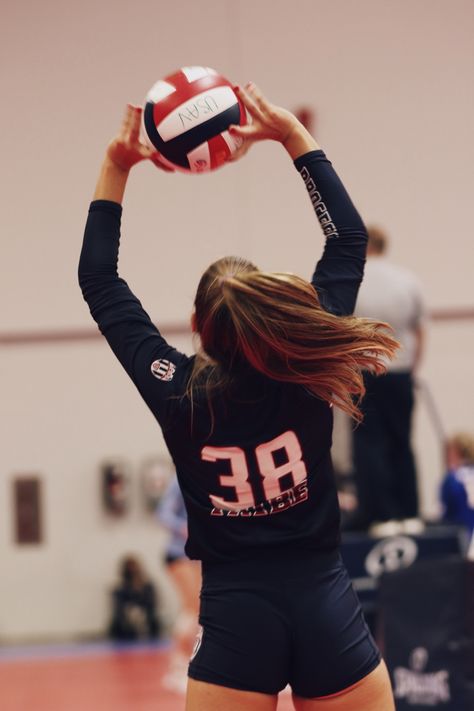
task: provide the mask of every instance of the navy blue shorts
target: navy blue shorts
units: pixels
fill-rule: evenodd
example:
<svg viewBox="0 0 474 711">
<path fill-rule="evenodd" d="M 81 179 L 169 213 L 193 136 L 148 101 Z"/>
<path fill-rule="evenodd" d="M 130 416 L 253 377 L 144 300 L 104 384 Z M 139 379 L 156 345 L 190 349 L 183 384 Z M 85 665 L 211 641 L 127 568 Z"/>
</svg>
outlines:
<svg viewBox="0 0 474 711">
<path fill-rule="evenodd" d="M 338 552 L 303 551 L 291 556 L 287 553 L 263 559 L 214 564 L 203 564 L 203 585 L 201 595 L 200 623 L 203 628 L 189 667 L 189 676 L 193 679 L 237 689 L 275 695 L 289 684 L 296 695 L 305 698 L 314 698 L 336 693 L 356 683 L 377 667 L 380 661 L 380 655 L 363 617 L 360 605 L 344 565 Z"/>
</svg>

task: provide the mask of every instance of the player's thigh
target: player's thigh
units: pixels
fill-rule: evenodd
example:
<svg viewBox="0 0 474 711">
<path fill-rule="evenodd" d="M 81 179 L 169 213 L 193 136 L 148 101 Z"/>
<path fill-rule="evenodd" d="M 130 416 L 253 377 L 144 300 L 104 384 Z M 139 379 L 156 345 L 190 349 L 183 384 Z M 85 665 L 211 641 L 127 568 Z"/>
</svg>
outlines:
<svg viewBox="0 0 474 711">
<path fill-rule="evenodd" d="M 296 711 L 395 711 L 393 696 L 389 676 L 383 660 L 373 671 L 353 686 L 339 693 L 324 698 L 314 699 L 304 699 L 294 695 L 293 699 Z"/>
<path fill-rule="evenodd" d="M 261 693 L 242 691 L 192 679 L 188 679 L 185 711 L 243 711 L 247 709 L 254 711 L 276 711 L 278 698 L 277 695 L 269 695 Z"/>
</svg>

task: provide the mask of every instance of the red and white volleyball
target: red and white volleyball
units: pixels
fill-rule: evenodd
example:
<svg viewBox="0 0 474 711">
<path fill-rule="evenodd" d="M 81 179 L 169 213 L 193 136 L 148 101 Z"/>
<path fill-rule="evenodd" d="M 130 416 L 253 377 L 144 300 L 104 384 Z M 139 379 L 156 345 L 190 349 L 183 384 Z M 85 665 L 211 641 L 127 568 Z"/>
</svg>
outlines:
<svg viewBox="0 0 474 711">
<path fill-rule="evenodd" d="M 213 170 L 224 164 L 235 152 L 242 142 L 240 138 L 232 136 L 227 130 L 230 124 L 246 124 L 245 108 L 234 91 L 231 83 L 216 71 L 208 67 L 193 66 L 183 68 L 159 81 L 151 88 L 147 95 L 143 113 L 143 127 L 147 143 L 161 154 L 163 162 L 179 170 L 194 173 L 200 173 Z"/>
</svg>

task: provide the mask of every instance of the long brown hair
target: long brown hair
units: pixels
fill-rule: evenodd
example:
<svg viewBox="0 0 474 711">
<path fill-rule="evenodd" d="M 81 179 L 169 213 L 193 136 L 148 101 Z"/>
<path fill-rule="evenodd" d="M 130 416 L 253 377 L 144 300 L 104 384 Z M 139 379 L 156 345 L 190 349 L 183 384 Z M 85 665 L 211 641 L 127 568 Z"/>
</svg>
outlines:
<svg viewBox="0 0 474 711">
<path fill-rule="evenodd" d="M 293 274 L 261 272 L 251 262 L 235 257 L 226 257 L 212 264 L 201 277 L 195 300 L 195 325 L 201 340 L 202 350 L 197 356 L 187 391 L 192 401 L 196 388 L 204 388 L 209 401 L 216 390 L 227 387 L 241 364 L 245 363 L 274 380 L 300 384 L 319 398 L 334 404 L 358 421 L 363 418 L 357 403 L 365 392 L 362 371 L 367 370 L 379 374 L 385 372 L 387 359 L 393 356 L 399 344 L 392 338 L 388 324 L 365 319 L 335 316 L 321 308 L 316 290 L 310 283 Z"/>
</svg>

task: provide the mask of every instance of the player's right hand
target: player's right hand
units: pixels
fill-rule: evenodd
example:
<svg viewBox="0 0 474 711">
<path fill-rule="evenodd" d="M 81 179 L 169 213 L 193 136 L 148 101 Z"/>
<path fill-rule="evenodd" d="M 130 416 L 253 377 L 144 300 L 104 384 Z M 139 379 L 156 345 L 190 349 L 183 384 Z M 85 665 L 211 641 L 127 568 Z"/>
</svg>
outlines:
<svg viewBox="0 0 474 711">
<path fill-rule="evenodd" d="M 299 126 L 299 122 L 295 116 L 287 110 L 272 104 L 264 97 L 256 85 L 251 82 L 244 87 L 235 87 L 235 91 L 244 104 L 251 118 L 251 123 L 242 126 L 232 125 L 228 128 L 230 133 L 243 139 L 247 147 L 254 142 L 264 140 L 273 140 L 285 143 L 295 129 Z"/>
</svg>

